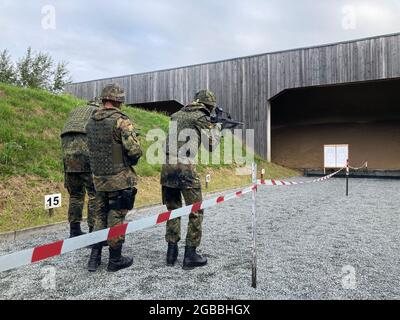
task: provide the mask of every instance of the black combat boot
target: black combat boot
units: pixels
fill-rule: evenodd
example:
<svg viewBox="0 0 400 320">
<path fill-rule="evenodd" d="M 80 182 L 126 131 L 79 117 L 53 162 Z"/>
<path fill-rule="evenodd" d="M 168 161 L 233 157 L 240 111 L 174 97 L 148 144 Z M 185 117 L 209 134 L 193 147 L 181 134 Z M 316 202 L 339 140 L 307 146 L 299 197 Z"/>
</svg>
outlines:
<svg viewBox="0 0 400 320">
<path fill-rule="evenodd" d="M 183 264 L 183 269 L 186 270 L 190 270 L 197 267 L 201 267 L 206 265 L 207 263 L 207 259 L 201 256 L 196 253 L 196 247 L 192 247 L 186 246 L 185 249 L 185 254 Z"/>
<path fill-rule="evenodd" d="M 174 266 L 176 262 L 178 255 L 178 245 L 174 243 L 168 243 L 168 248 L 166 262 L 167 260 L 167 266 Z"/>
<path fill-rule="evenodd" d="M 72 238 L 80 236 L 86 234 L 81 229 L 81 227 L 80 222 L 76 222 L 74 223 L 70 223 L 70 238 Z"/>
<path fill-rule="evenodd" d="M 93 226 L 89 226 L 89 233 L 92 233 L 94 228 Z"/>
<path fill-rule="evenodd" d="M 100 266 L 101 262 L 102 245 L 100 244 L 96 244 L 92 246 L 92 249 L 88 264 L 88 270 L 89 272 L 93 272 L 97 271 L 98 267 Z"/>
<path fill-rule="evenodd" d="M 113 248 L 109 247 L 109 251 L 110 255 L 108 267 L 107 271 L 111 272 L 115 272 L 129 267 L 133 264 L 133 258 L 129 257 L 123 257 L 121 253 L 122 249 L 122 245 L 120 245 L 115 248 Z"/>
</svg>

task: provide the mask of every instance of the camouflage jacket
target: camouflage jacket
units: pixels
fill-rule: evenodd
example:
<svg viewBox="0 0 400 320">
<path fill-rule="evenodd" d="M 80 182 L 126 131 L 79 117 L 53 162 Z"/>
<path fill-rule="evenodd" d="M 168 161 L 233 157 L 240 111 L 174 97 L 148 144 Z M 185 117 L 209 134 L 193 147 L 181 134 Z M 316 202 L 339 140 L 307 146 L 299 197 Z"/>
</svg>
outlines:
<svg viewBox="0 0 400 320">
<path fill-rule="evenodd" d="M 165 145 L 166 161 L 162 168 L 160 183 L 164 186 L 182 189 L 200 188 L 201 184 L 199 176 L 196 170 L 195 159 L 202 144 L 207 150 L 211 152 L 218 146 L 221 136 L 221 128 L 209 121 L 210 111 L 202 104 L 197 102 L 193 102 L 176 113 L 171 116 L 170 131 Z"/>
<path fill-rule="evenodd" d="M 92 114 L 96 111 L 95 107 L 88 105 L 89 106 L 78 107 L 71 111 L 61 133 L 62 144 L 64 171 L 68 173 L 90 173 L 91 171 L 89 157 L 89 152 L 87 144 L 86 131 L 86 125 Z"/>
<path fill-rule="evenodd" d="M 117 108 L 101 108 L 93 115 L 92 120 L 100 122 L 105 119 L 109 118 L 115 121 L 111 132 L 113 144 L 117 146 L 120 145 L 123 155 L 122 154 L 123 167 L 117 173 L 109 175 L 97 175 L 92 164 L 96 191 L 105 192 L 110 192 L 127 189 L 137 185 L 137 177 L 134 166 L 142 155 L 142 150 L 134 128 L 134 126 L 130 119 Z M 89 121 L 88 129 L 89 143 L 91 162 L 93 164 L 93 156 L 98 151 L 92 147 L 93 132 L 90 132 L 90 123 Z M 108 148 L 113 149 L 112 144 Z M 99 137 L 93 136 L 96 140 Z"/>
<path fill-rule="evenodd" d="M 89 152 L 87 144 L 87 139 L 85 134 L 74 133 L 76 134 L 67 134 L 62 137 L 63 160 L 64 168 L 64 172 L 69 173 L 90 173 L 91 171 L 89 156 Z"/>
</svg>

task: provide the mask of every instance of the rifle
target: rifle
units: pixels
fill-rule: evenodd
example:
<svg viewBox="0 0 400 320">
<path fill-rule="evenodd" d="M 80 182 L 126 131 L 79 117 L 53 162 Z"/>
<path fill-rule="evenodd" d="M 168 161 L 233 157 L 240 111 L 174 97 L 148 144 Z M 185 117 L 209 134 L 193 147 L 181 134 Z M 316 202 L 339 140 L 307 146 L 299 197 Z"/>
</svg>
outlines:
<svg viewBox="0 0 400 320">
<path fill-rule="evenodd" d="M 215 115 L 210 116 L 210 122 L 216 124 L 216 123 L 220 123 L 222 125 L 222 129 L 233 129 L 239 126 L 245 125 L 243 124 L 245 123 L 234 120 L 231 115 L 227 112 L 223 111 L 223 109 L 219 107 L 215 107 Z"/>
</svg>

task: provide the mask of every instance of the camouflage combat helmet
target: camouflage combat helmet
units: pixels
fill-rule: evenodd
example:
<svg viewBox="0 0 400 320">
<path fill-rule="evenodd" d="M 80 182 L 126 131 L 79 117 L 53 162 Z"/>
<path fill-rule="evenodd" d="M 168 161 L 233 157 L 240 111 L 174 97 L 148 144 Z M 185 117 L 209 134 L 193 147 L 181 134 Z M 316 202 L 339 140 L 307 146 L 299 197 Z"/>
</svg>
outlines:
<svg viewBox="0 0 400 320">
<path fill-rule="evenodd" d="M 209 106 L 216 107 L 217 103 L 216 102 L 216 98 L 215 94 L 211 91 L 207 90 L 200 90 L 197 94 L 196 92 L 195 98 L 196 102 L 199 102 Z"/>
<path fill-rule="evenodd" d="M 124 103 L 125 99 L 125 95 L 124 91 L 119 85 L 115 84 L 110 84 L 106 86 L 105 86 L 102 91 L 101 98 L 103 100 L 108 100 L 117 102 Z"/>
<path fill-rule="evenodd" d="M 99 98 L 98 97 L 94 97 L 94 98 L 88 101 L 88 105 L 92 106 L 99 107 L 101 102 Z"/>
</svg>

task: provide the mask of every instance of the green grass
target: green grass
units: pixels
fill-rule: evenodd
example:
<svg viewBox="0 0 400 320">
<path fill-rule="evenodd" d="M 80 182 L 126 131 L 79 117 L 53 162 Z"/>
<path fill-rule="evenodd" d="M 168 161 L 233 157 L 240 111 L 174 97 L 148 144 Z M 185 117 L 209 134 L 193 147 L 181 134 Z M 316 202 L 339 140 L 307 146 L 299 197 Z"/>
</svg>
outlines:
<svg viewBox="0 0 400 320">
<path fill-rule="evenodd" d="M 61 143 L 59 136 L 68 114 L 74 108 L 86 103 L 69 95 L 54 95 L 46 91 L 37 89 L 26 89 L 0 84 L 0 180 L 10 176 L 33 175 L 61 182 L 63 178 L 62 168 Z M 152 141 L 146 141 L 146 134 L 149 130 L 161 128 L 166 133 L 169 123 L 169 117 L 163 114 L 125 106 L 122 110 L 129 115 L 134 121 L 141 133 L 140 140 L 145 153 Z M 144 177 L 157 175 L 161 169 L 160 164 L 152 165 L 142 159 L 137 166 L 137 171 L 139 175 Z M 235 164 L 225 165 L 199 164 L 198 169 L 201 173 L 208 168 L 217 169 L 221 167 L 228 168 L 236 167 Z M 224 153 L 223 144 L 221 142 L 221 158 Z M 263 162 L 261 158 L 255 157 L 259 163 Z M 201 153 L 209 154 L 202 148 Z"/>
<path fill-rule="evenodd" d="M 136 127 L 140 133 L 140 143 L 145 155 L 148 148 L 152 143 L 152 141 L 147 141 L 145 136 L 147 132 L 153 129 L 162 129 L 165 133 L 168 129 L 169 123 L 169 117 L 165 114 L 147 111 L 141 109 L 130 107 L 124 107 L 123 112 L 127 114 L 134 122 Z M 143 161 L 143 157 L 136 168 L 137 173 L 141 176 L 148 177 L 157 175 L 161 169 L 161 165 L 150 165 L 147 161 Z"/>
<path fill-rule="evenodd" d="M 67 220 L 68 195 L 63 185 L 63 170 L 61 148 L 60 133 L 69 112 L 74 108 L 85 104 L 86 102 L 67 95 L 53 95 L 46 91 L 35 89 L 25 89 L 11 86 L 0 83 L 0 232 L 20 229 L 40 225 L 58 222 Z M 160 203 L 160 188 L 159 179 L 160 165 L 150 165 L 144 157 L 139 163 L 137 167 L 139 178 L 137 206 L 141 206 Z M 203 182 L 207 173 L 213 176 L 209 191 L 227 189 L 250 184 L 250 176 L 235 176 L 236 163 L 229 165 L 197 165 Z M 146 141 L 146 134 L 149 130 L 161 128 L 166 133 L 169 125 L 169 116 L 162 114 L 124 106 L 123 111 L 129 115 L 141 133 L 140 141 L 145 154 L 152 141 Z M 266 168 L 266 178 L 280 178 L 297 175 L 296 171 L 272 164 L 268 164 L 256 155 L 256 160 L 259 164 L 259 169 Z M 43 206 L 43 198 L 45 194 L 59 193 L 63 195 L 63 208 L 57 209 L 53 217 L 49 217 Z M 224 152 L 222 142 L 221 151 L 221 159 Z"/>
<path fill-rule="evenodd" d="M 42 90 L 32 89 L 24 89 L 2 84 L 0 85 L 0 177 L 31 174 L 56 180 L 62 179 L 62 166 L 59 134 L 69 111 L 83 102 L 70 96 L 56 96 Z"/>
<path fill-rule="evenodd" d="M 18 88 L 0 83 L 0 178 L 19 175 L 35 175 L 57 181 L 61 181 L 63 177 L 62 170 L 61 142 L 59 137 L 68 114 L 73 108 L 85 104 L 85 102 L 68 95 L 53 95 L 43 90 Z M 165 115 L 132 108 L 124 107 L 124 111 L 138 124 L 143 135 L 149 130 L 160 127 L 164 130 L 168 128 L 169 118 Z M 151 166 L 144 161 L 140 161 L 138 168 L 138 173 L 143 176 L 152 176 L 160 172 L 160 166 Z M 146 141 L 144 135 L 140 138 L 145 151 L 150 143 Z"/>
</svg>

